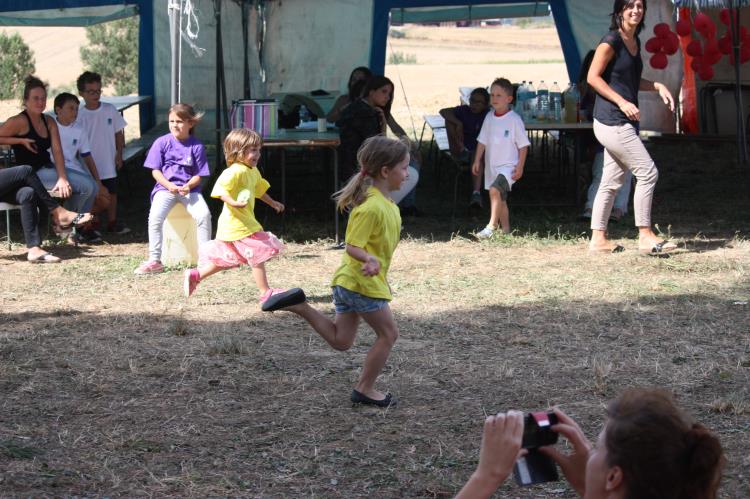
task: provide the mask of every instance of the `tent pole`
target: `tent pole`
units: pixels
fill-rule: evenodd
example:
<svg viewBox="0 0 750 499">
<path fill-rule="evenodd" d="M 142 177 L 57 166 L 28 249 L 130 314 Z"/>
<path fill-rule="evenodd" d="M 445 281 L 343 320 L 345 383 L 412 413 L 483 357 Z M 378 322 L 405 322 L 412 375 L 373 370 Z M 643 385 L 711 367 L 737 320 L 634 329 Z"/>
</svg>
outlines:
<svg viewBox="0 0 750 499">
<path fill-rule="evenodd" d="M 216 144 L 216 152 L 215 175 L 221 170 L 221 166 L 223 162 L 222 133 L 222 122 L 221 118 L 222 110 L 221 102 L 222 82 L 220 68 L 223 64 L 223 56 L 221 42 L 222 33 L 221 26 L 221 10 L 222 0 L 214 0 L 214 12 L 216 23 L 216 74 L 215 85 L 216 89 L 215 108 Z"/>
<path fill-rule="evenodd" d="M 737 4 L 734 8 L 734 14 L 732 35 L 733 41 L 733 50 L 735 61 L 734 67 L 735 79 L 735 96 L 736 104 L 737 126 L 738 164 L 743 165 L 747 164 L 748 160 L 748 153 L 745 120 L 743 115 L 744 111 L 740 71 L 740 8 Z M 733 1 L 730 0 L 730 9 Z"/>
<path fill-rule="evenodd" d="M 170 24 L 171 63 L 170 85 L 170 106 L 177 102 L 179 90 L 178 72 L 179 62 L 179 51 L 178 47 L 179 41 L 179 19 L 180 15 L 179 4 L 179 0 L 171 0 L 168 6 L 168 13 Z"/>
</svg>

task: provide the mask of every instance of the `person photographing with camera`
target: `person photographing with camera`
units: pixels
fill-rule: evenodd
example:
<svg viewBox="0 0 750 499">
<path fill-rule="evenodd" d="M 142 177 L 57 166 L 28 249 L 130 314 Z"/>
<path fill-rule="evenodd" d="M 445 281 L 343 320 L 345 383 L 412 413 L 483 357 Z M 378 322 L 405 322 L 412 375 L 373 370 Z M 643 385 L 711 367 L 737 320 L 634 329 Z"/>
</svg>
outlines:
<svg viewBox="0 0 750 499">
<path fill-rule="evenodd" d="M 587 439 L 575 421 L 558 408 L 552 411 L 557 420 L 549 429 L 567 438 L 573 451 L 566 454 L 552 446 L 540 447 L 538 451 L 556 462 L 571 485 L 581 497 L 588 499 L 618 498 L 629 499 L 716 499 L 725 458 L 718 438 L 701 424 L 694 422 L 675 405 L 670 395 L 661 390 L 645 389 L 629 389 L 608 405 L 607 420 L 594 447 Z M 479 463 L 475 471 L 456 497 L 460 499 L 490 497 L 511 472 L 517 459 L 529 456 L 530 451 L 521 447 L 526 438 L 524 428 L 528 421 L 518 410 L 486 418 L 483 433 Z"/>
</svg>

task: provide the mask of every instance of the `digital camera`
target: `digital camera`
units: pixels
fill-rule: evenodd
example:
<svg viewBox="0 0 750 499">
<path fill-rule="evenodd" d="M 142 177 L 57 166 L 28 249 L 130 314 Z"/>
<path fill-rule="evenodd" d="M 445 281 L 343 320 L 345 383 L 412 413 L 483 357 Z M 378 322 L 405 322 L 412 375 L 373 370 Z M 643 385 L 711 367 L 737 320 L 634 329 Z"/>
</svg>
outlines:
<svg viewBox="0 0 750 499">
<path fill-rule="evenodd" d="M 556 464 L 552 459 L 538 451 L 539 447 L 554 445 L 558 440 L 558 434 L 550 428 L 559 422 L 556 414 L 549 412 L 528 413 L 524 420 L 524 427 L 522 443 L 522 447 L 529 452 L 515 463 L 513 474 L 517 483 L 523 486 L 546 482 L 559 480 Z"/>
</svg>

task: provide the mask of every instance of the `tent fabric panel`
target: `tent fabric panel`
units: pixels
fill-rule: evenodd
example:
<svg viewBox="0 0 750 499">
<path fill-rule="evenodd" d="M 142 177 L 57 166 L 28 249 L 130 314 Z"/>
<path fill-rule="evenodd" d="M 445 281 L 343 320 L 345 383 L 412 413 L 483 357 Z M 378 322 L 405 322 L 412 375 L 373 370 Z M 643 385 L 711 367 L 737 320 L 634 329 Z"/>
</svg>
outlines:
<svg viewBox="0 0 750 499">
<path fill-rule="evenodd" d="M 0 26 L 89 26 L 100 23 L 130 17 L 138 14 L 137 5 L 121 5 L 86 7 L 64 8 L 66 9 L 53 8 L 36 10 L 3 11 L 0 15 Z"/>
<path fill-rule="evenodd" d="M 248 6 L 249 20 L 248 52 L 250 72 L 251 96 L 244 95 L 243 82 L 243 47 L 240 6 L 233 0 L 222 0 L 221 23 L 225 78 L 228 103 L 245 98 L 263 98 L 273 93 L 305 91 L 321 88 L 325 90 L 345 90 L 350 70 L 356 66 L 367 65 L 370 48 L 372 0 L 287 0 L 283 2 L 266 2 L 266 35 L 263 47 L 265 82 L 261 76 L 258 46 L 258 9 Z M 207 112 L 199 129 L 212 128 L 214 121 L 216 86 L 216 24 L 213 0 L 193 0 L 200 30 L 196 44 L 206 50 L 202 57 L 196 56 L 183 41 L 182 49 L 181 100 Z M 165 120 L 170 101 L 170 51 L 169 24 L 166 2 L 153 2 L 153 19 L 154 89 L 149 94 L 154 96 L 157 122 Z"/>
<path fill-rule="evenodd" d="M 525 17 L 545 16 L 549 14 L 549 5 L 545 2 L 532 2 L 530 3 L 519 3 L 513 4 L 464 6 L 458 5 L 450 7 L 434 7 L 396 8 L 391 10 L 391 21 L 399 23 L 448 22 L 457 21 L 465 21 L 489 19 L 499 19 Z"/>
<path fill-rule="evenodd" d="M 677 7 L 692 8 L 720 8 L 739 7 L 750 6 L 750 0 L 674 0 L 674 5 Z"/>
</svg>

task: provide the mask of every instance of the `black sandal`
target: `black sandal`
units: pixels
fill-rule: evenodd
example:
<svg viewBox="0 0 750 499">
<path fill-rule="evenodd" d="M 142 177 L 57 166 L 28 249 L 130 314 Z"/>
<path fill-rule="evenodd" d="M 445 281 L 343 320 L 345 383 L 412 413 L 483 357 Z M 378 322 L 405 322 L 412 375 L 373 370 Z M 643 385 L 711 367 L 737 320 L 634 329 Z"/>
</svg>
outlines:
<svg viewBox="0 0 750 499">
<path fill-rule="evenodd" d="M 73 227 L 79 228 L 93 221 L 95 217 L 89 213 L 77 213 L 73 220 L 68 224 L 60 224 L 56 225 L 62 230 L 67 230 Z M 87 220 L 83 221 L 85 217 Z"/>
</svg>

